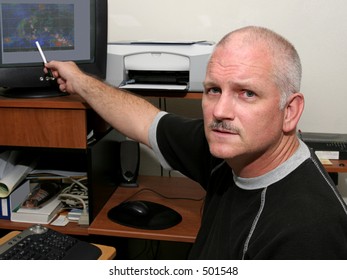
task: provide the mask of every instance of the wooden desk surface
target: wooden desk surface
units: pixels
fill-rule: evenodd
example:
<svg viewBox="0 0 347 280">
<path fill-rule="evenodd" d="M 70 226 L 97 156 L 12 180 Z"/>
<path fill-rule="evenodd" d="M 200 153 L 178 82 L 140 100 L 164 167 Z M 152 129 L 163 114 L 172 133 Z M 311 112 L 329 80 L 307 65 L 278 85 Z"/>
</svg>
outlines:
<svg viewBox="0 0 347 280">
<path fill-rule="evenodd" d="M 132 238 L 148 239 L 172 241 L 185 242 L 194 242 L 200 225 L 203 201 L 205 192 L 200 185 L 190 179 L 178 177 L 139 176 L 139 188 L 129 188 L 119 187 L 111 197 L 89 227 L 89 234 L 113 236 Z M 108 219 L 107 214 L 110 209 L 122 202 L 130 198 L 133 200 L 141 199 L 160 203 L 172 208 L 181 214 L 183 219 L 178 225 L 164 230 L 146 230 L 129 227 L 118 224 Z M 171 199 L 163 197 L 160 195 L 172 198 L 183 198 L 181 199 Z M 189 200 L 189 198 L 194 199 L 200 199 L 199 201 Z M 159 195 L 149 190 L 155 191 L 161 194 Z"/>
<path fill-rule="evenodd" d="M 347 160 L 330 160 L 332 164 L 330 165 L 324 165 L 325 169 L 330 173 L 346 173 L 347 171 Z"/>
<path fill-rule="evenodd" d="M 96 244 L 92 244 L 98 247 L 101 251 L 102 253 L 98 260 L 113 260 L 116 255 L 116 249 L 113 247 L 104 245 Z M 14 237 L 21 232 L 19 231 L 13 231 L 0 238 L 0 245 L 6 242 Z"/>
<path fill-rule="evenodd" d="M 76 222 L 71 222 L 67 225 L 63 227 L 50 225 L 45 225 L 45 226 L 57 231 L 61 232 L 65 234 L 77 235 L 84 236 L 88 236 L 88 227 L 85 227 L 81 226 Z M 27 228 L 32 225 L 31 223 L 17 222 L 13 222 L 9 220 L 4 219 L 0 219 L 0 229 L 13 230 L 23 230 Z"/>
</svg>

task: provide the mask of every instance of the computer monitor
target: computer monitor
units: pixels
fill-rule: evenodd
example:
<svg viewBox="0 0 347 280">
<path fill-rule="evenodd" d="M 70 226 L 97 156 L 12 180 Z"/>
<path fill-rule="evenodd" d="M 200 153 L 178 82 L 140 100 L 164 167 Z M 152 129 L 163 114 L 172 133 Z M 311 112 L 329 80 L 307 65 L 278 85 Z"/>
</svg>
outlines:
<svg viewBox="0 0 347 280">
<path fill-rule="evenodd" d="M 6 90 L 1 90 L 2 94 L 11 97 L 45 97 L 61 95 L 54 81 L 47 79 L 43 70 L 43 61 L 35 42 L 38 41 L 47 60 L 74 61 L 85 71 L 102 79 L 106 78 L 107 42 L 107 0 L 0 0 L 0 87 Z"/>
</svg>

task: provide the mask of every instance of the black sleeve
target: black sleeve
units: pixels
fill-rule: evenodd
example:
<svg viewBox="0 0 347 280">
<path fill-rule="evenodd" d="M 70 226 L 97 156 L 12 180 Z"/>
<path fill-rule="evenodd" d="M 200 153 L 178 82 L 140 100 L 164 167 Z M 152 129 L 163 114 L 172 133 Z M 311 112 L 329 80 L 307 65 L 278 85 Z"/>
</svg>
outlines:
<svg viewBox="0 0 347 280">
<path fill-rule="evenodd" d="M 205 137 L 204 128 L 202 119 L 190 119 L 171 114 L 167 114 L 161 118 L 158 124 L 157 131 L 157 142 L 161 153 L 172 168 L 179 171 L 188 177 L 198 182 L 203 186 L 206 186 L 210 174 L 211 156 L 206 138 Z"/>
</svg>

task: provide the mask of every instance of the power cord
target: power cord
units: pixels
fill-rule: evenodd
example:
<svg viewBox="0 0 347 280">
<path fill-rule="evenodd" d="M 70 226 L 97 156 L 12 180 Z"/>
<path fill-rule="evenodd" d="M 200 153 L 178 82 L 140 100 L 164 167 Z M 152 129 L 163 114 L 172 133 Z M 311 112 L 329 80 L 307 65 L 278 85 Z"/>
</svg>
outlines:
<svg viewBox="0 0 347 280">
<path fill-rule="evenodd" d="M 78 221 L 79 225 L 89 225 L 88 201 L 88 188 L 82 183 L 88 179 L 85 177 L 78 179 L 70 178 L 72 182 L 69 186 L 63 189 L 58 198 L 69 208 L 75 208 L 82 209 L 82 212 L 80 216 Z"/>
</svg>

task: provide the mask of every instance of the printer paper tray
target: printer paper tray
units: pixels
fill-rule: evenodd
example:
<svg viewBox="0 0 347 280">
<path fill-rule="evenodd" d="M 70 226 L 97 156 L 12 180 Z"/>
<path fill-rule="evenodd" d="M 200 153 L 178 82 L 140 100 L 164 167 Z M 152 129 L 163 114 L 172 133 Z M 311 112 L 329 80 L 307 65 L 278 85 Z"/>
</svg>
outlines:
<svg viewBox="0 0 347 280">
<path fill-rule="evenodd" d="M 119 86 L 120 88 L 130 90 L 143 90 L 147 91 L 151 90 L 156 91 L 180 91 L 185 92 L 188 90 L 188 86 L 186 85 L 176 85 L 158 84 L 125 84 L 127 85 L 123 85 Z"/>
<path fill-rule="evenodd" d="M 147 96 L 158 96 L 162 97 L 169 96 L 182 97 L 186 95 L 188 91 L 189 86 L 187 85 L 179 85 L 159 84 L 128 84 L 124 85 L 121 85 L 118 87 L 140 95 Z"/>
</svg>

